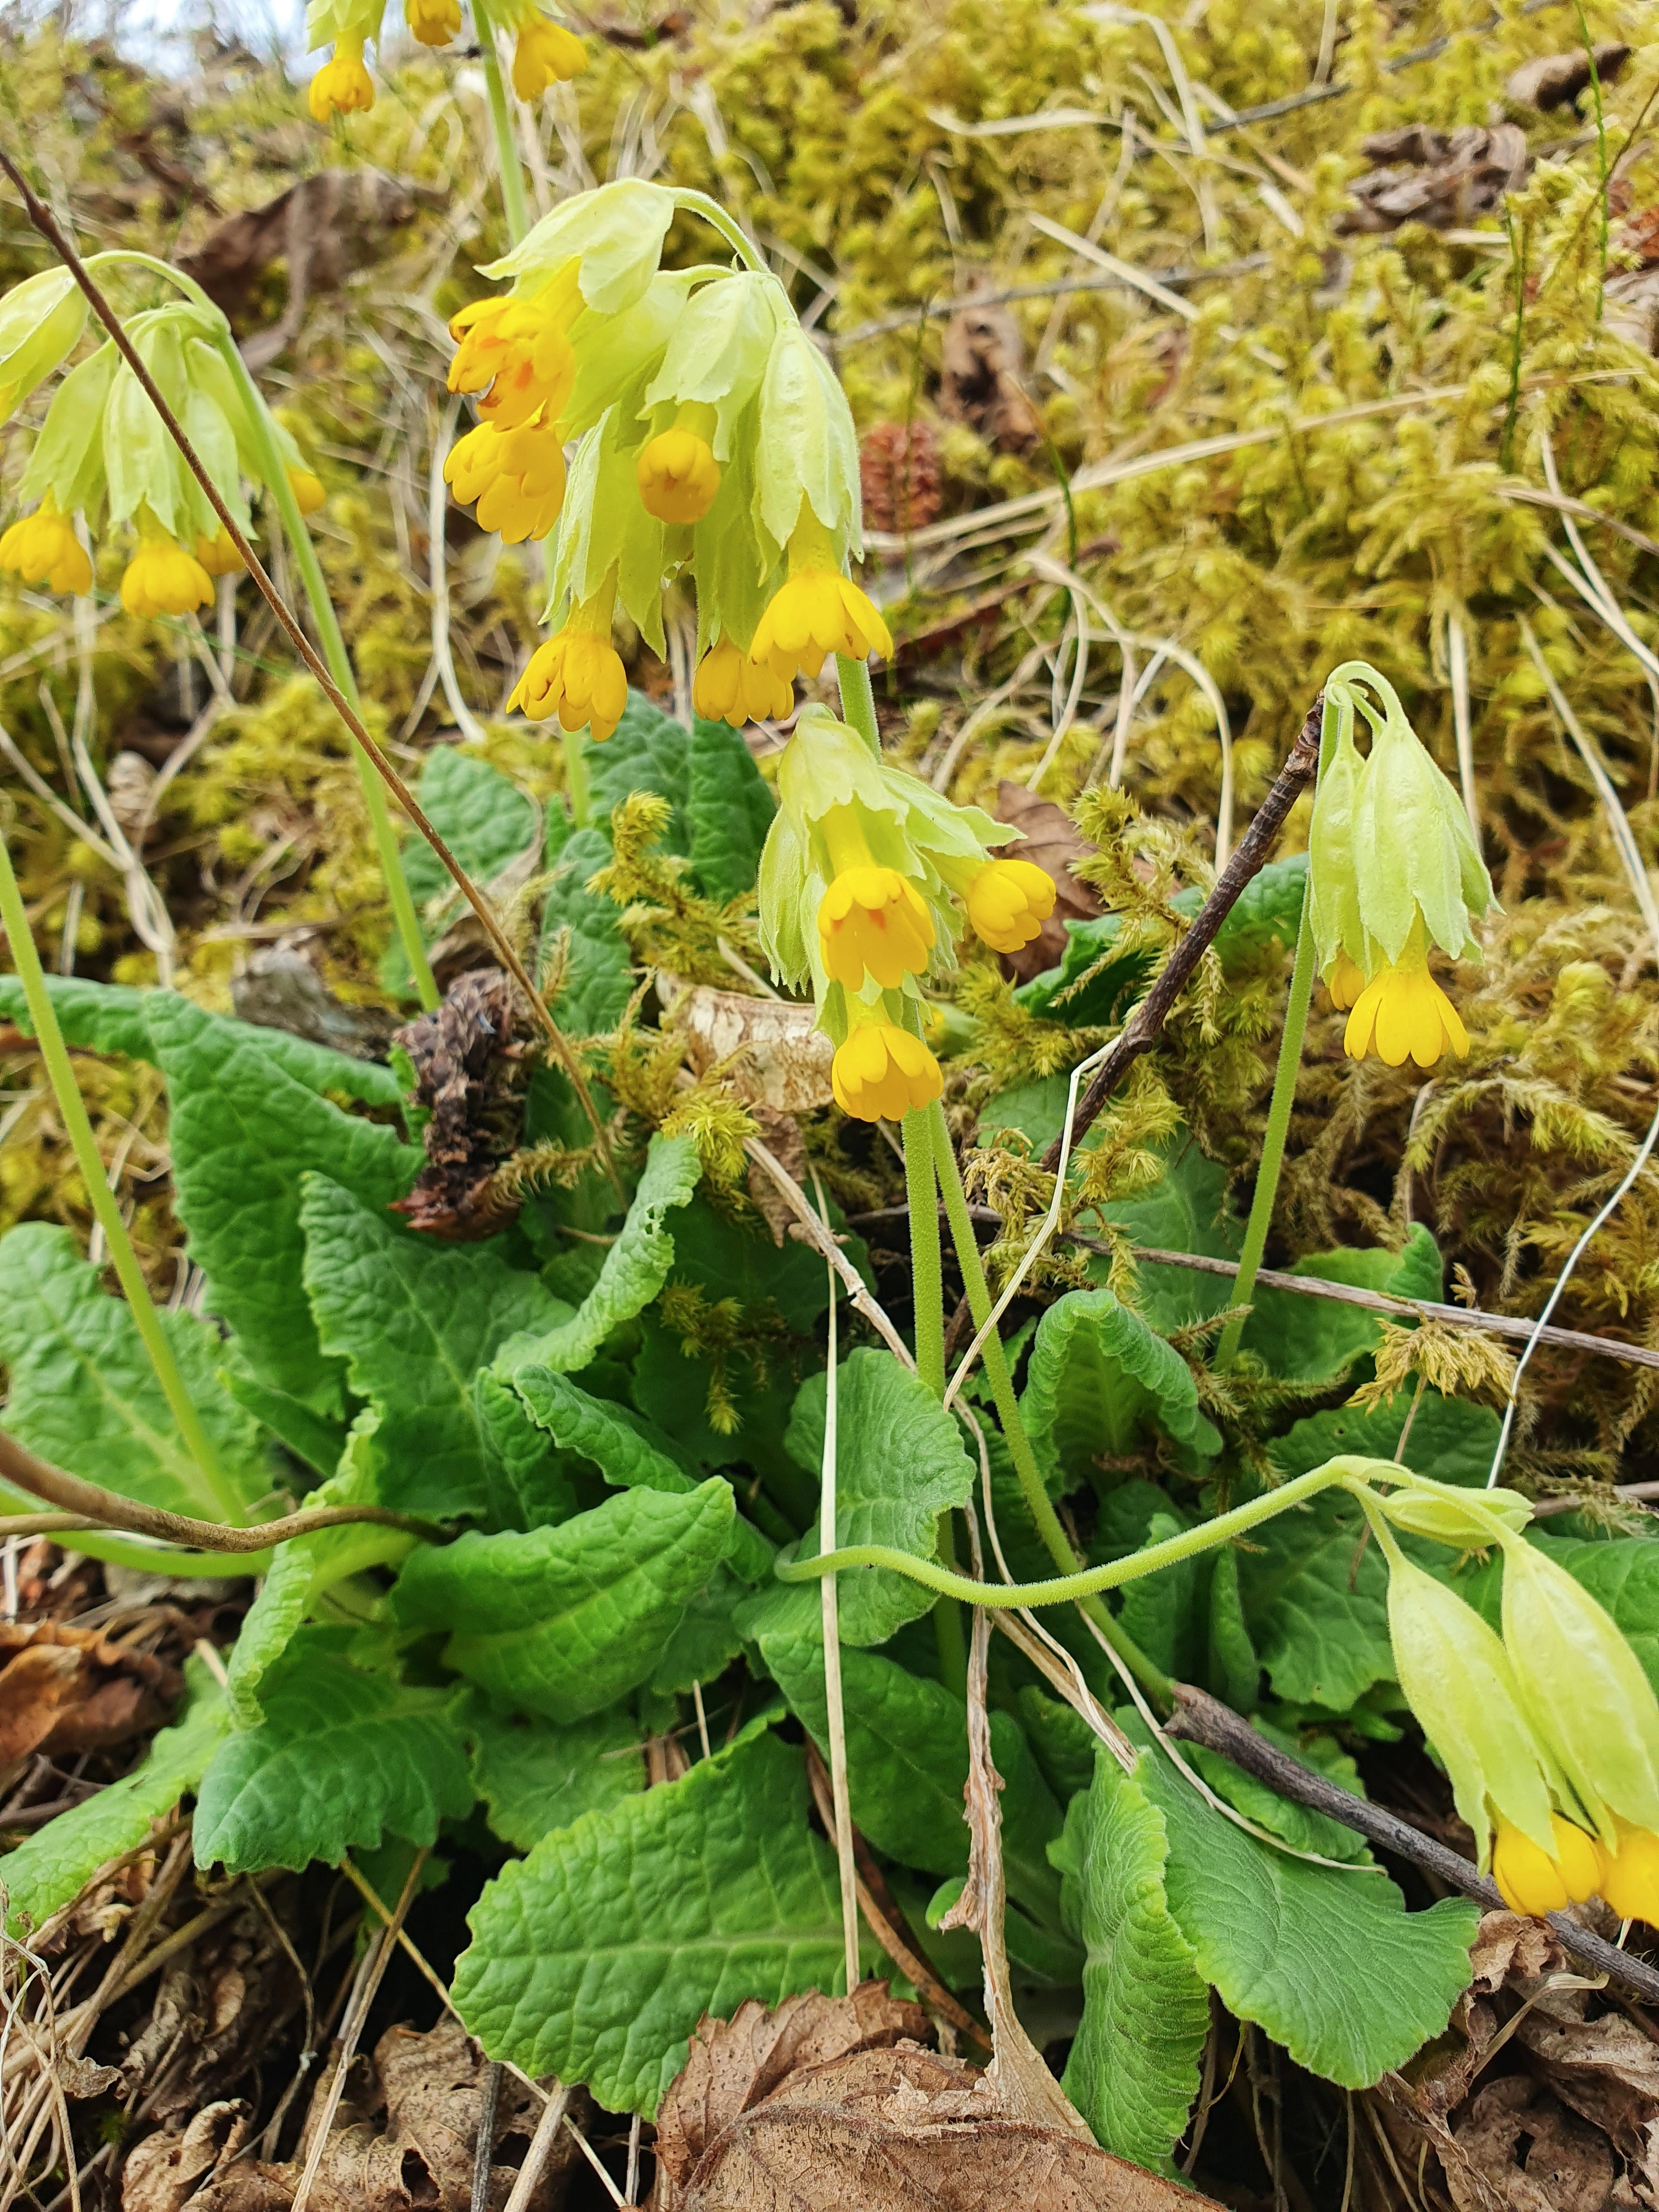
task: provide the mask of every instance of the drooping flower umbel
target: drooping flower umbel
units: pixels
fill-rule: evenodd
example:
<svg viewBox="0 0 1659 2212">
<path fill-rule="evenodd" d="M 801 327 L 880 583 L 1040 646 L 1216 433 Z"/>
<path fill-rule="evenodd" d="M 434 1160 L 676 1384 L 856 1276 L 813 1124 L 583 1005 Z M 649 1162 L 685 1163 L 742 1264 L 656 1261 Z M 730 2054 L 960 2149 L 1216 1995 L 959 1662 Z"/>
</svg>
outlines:
<svg viewBox="0 0 1659 2212">
<path fill-rule="evenodd" d="M 220 519 L 130 367 L 111 340 L 67 373 L 54 396 L 21 477 L 21 493 L 38 505 L 0 537 L 0 566 L 57 591 L 89 592 L 93 568 L 73 525 L 77 511 L 90 532 L 109 525 L 131 526 L 138 541 L 122 580 L 122 604 L 135 616 L 182 615 L 212 603 L 213 578 L 240 565 Z M 128 319 L 125 333 L 205 465 L 239 528 L 251 526 L 245 483 L 264 482 L 264 450 L 235 375 L 221 349 L 227 329 L 217 308 L 179 301 Z M 55 278 L 50 286 L 33 279 L 0 301 L 0 374 L 16 399 L 58 365 L 82 329 Z M 277 455 L 302 512 L 320 506 L 324 492 L 286 428 L 271 420 Z M 26 308 L 36 317 L 35 337 L 26 329 Z"/>
<path fill-rule="evenodd" d="M 1351 1008 L 1344 1048 L 1355 1059 L 1374 1051 L 1389 1065 L 1431 1066 L 1448 1050 L 1465 1055 L 1469 1041 L 1456 1007 L 1428 969 L 1431 945 L 1458 959 L 1481 957 L 1472 924 L 1495 904 L 1491 882 L 1461 801 L 1413 731 L 1391 685 L 1367 664 L 1352 661 L 1334 671 L 1324 687 L 1330 738 L 1322 764 L 1309 842 L 1309 908 L 1321 973 L 1337 1006 Z M 1356 708 L 1371 728 L 1370 752 L 1362 758 L 1354 738 Z"/>
<path fill-rule="evenodd" d="M 990 850 L 1019 836 L 974 807 L 957 807 L 910 775 L 884 764 L 854 731 L 816 705 L 804 708 L 778 769 L 779 806 L 763 854 L 759 878 L 762 941 L 777 979 L 798 988 L 811 984 L 822 1028 L 836 1045 L 831 1085 L 842 1110 L 860 1119 L 896 1118 L 939 1096 L 941 1074 L 922 1037 L 921 981 L 930 970 L 952 963 L 955 943 L 987 878 L 1013 865 L 1025 867 L 1054 894 L 1040 869 L 990 859 Z"/>
<path fill-rule="evenodd" d="M 575 197 L 535 225 L 517 249 L 481 272 L 511 286 L 504 295 L 472 302 L 454 317 L 450 389 L 474 395 L 482 422 L 452 453 L 447 473 L 459 499 L 478 498 L 480 522 L 533 538 L 558 526 L 545 619 L 556 633 L 536 653 L 520 694 L 524 708 L 580 728 L 586 694 L 565 673 L 594 667 L 597 641 L 619 610 L 657 651 L 665 651 L 663 594 L 678 579 L 696 581 L 699 658 L 693 692 L 698 712 L 732 722 L 789 712 L 796 675 L 817 676 L 831 653 L 860 660 L 892 645 L 882 616 L 846 570 L 862 550 L 857 447 L 848 404 L 830 367 L 801 328 L 782 286 L 761 266 L 732 265 L 723 228 L 720 260 L 672 271 L 659 268 L 662 244 L 678 211 L 711 212 L 700 195 L 628 179 Z M 550 458 L 532 483 L 495 441 L 514 434 L 574 448 L 561 497 Z M 986 890 L 987 929 L 1014 942 L 1030 916 L 1017 877 Z"/>
<path fill-rule="evenodd" d="M 363 56 L 367 43 L 380 40 L 387 0 L 308 0 L 307 16 L 307 46 L 313 51 L 331 45 L 332 53 L 313 78 L 308 98 L 313 119 L 325 124 L 334 114 L 368 111 L 374 103 L 374 88 Z M 537 0 L 497 0 L 494 18 L 516 33 L 513 77 L 515 92 L 526 101 L 540 97 L 552 83 L 574 78 L 586 66 L 586 52 L 579 38 L 548 15 Z M 443 46 L 460 33 L 461 0 L 404 0 L 404 15 L 410 36 L 428 47 Z"/>
</svg>

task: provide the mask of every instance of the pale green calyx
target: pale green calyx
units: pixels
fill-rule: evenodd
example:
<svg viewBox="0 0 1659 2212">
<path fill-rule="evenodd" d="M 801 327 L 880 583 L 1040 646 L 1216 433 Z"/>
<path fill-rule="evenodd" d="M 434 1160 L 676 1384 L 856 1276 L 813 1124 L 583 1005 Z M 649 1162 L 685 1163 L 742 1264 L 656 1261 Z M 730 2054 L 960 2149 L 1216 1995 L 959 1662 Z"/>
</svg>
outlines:
<svg viewBox="0 0 1659 2212">
<path fill-rule="evenodd" d="M 1484 1550 L 1501 1541 L 1505 1532 L 1522 1530 L 1533 1519 L 1533 1503 L 1519 1493 L 1507 1489 L 1475 1490 L 1413 1476 L 1409 1486 L 1375 1498 L 1376 1508 L 1395 1528 L 1431 1539 L 1462 1551 Z"/>
<path fill-rule="evenodd" d="M 1502 1818 L 1553 1856 L 1551 1761 L 1529 1723 L 1504 1644 L 1474 1609 L 1442 1583 L 1391 1548 L 1389 1559 L 1389 1617 L 1396 1679 L 1451 1782 L 1457 1810 L 1476 1836 L 1478 1863 L 1484 1871 L 1489 1863 L 1494 1818 Z"/>
<path fill-rule="evenodd" d="M 1504 1638 L 1524 1709 L 1577 1792 L 1604 1842 L 1617 1849 L 1613 1814 L 1641 1830 L 1659 1830 L 1659 1704 L 1644 1670 L 1615 1621 L 1576 1577 L 1522 1536 L 1505 1540 L 1502 1601 Z"/>
<path fill-rule="evenodd" d="M 642 296 L 658 270 L 663 243 L 680 202 L 678 195 L 668 187 L 626 178 L 573 197 L 536 223 L 511 253 L 480 268 L 479 273 L 491 278 L 512 277 L 515 296 L 533 297 L 554 274 L 573 259 L 579 260 L 578 288 L 586 306 L 605 314 L 621 312 Z"/>
<path fill-rule="evenodd" d="M 781 328 L 794 324 L 793 312 L 781 285 L 769 274 L 738 270 L 706 284 L 690 299 L 669 339 L 659 367 L 643 398 L 647 410 L 665 410 L 668 420 L 680 405 L 707 404 L 715 410 L 712 451 L 722 464 L 731 457 L 734 424 L 759 391 Z"/>
<path fill-rule="evenodd" d="M 792 316 L 777 331 L 761 385 L 757 462 L 758 522 L 781 552 L 797 532 L 805 509 L 833 541 L 836 566 L 850 553 L 860 559 L 863 551 L 858 448 L 850 409 L 832 368 Z"/>
<path fill-rule="evenodd" d="M 386 0 L 308 0 L 306 21 L 307 51 L 313 51 L 342 40 L 362 41 L 378 38 Z"/>
<path fill-rule="evenodd" d="M 85 297 L 67 270 L 52 269 L 21 282 L 0 298 L 0 421 L 10 415 L 23 398 L 60 366 L 84 331 L 88 311 Z"/>
</svg>

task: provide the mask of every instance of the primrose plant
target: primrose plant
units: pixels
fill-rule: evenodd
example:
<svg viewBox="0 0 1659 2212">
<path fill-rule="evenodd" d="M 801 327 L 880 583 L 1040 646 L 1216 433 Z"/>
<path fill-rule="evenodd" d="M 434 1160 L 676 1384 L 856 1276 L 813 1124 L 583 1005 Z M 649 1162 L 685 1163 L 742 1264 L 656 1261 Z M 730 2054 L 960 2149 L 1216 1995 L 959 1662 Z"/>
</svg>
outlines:
<svg viewBox="0 0 1659 2212">
<path fill-rule="evenodd" d="M 1283 1042 L 1249 1223 L 1194 1145 L 1165 1141 L 1134 1200 L 1148 1245 L 1237 1260 L 1237 1287 L 1079 1259 L 1005 1344 L 962 1178 L 961 968 L 1034 942 L 1056 897 L 1011 830 L 883 759 L 867 661 L 892 649 L 884 616 L 849 573 L 862 549 L 856 443 L 842 388 L 739 225 L 702 194 L 628 179 L 519 225 L 502 170 L 511 247 L 454 320 L 448 384 L 479 416 L 447 457 L 452 490 L 507 544 L 549 539 L 546 620 L 513 702 L 563 735 L 564 789 L 544 811 L 472 748 L 437 746 L 421 775 L 422 813 L 471 878 L 529 860 L 527 988 L 465 976 L 440 1006 L 410 883 L 443 888 L 424 844 L 381 846 L 416 1017 L 386 1067 L 150 992 L 45 975 L 10 857 L 0 858 L 0 1016 L 35 1035 L 125 1295 L 52 1224 L 25 1222 L 0 1240 L 6 1506 L 102 1499 L 75 1543 L 107 1559 L 260 1577 L 238 1640 L 132 1773 L 0 1859 L 12 1933 L 49 1946 L 83 1882 L 189 1798 L 198 1863 L 234 1872 L 346 1863 L 380 1907 L 415 1891 L 417 1855 L 463 1833 L 477 1878 L 452 2001 L 490 2054 L 653 2116 L 703 2014 L 887 1972 L 956 2018 L 980 1983 L 1071 2046 L 1064 2090 L 1101 2144 L 1167 2172 L 1200 2090 L 1212 1991 L 1313 2074 L 1349 2090 L 1374 2083 L 1448 2028 L 1479 1916 L 1457 1898 L 1414 1911 L 1350 1829 L 1227 1765 L 1176 1763 L 1160 1724 L 1192 1681 L 1344 1785 L 1352 1747 L 1417 1719 L 1503 1897 L 1526 1913 L 1587 1899 L 1659 1921 L 1659 1705 L 1622 1625 L 1651 1601 L 1656 1547 L 1555 1539 L 1515 1491 L 1486 1487 L 1498 1421 L 1468 1398 L 1419 1387 L 1410 1416 L 1354 1398 L 1383 1341 L 1370 1314 L 1257 1289 L 1316 973 L 1349 1012 L 1347 1050 L 1429 1067 L 1468 1039 L 1430 957 L 1469 957 L 1492 891 L 1459 806 L 1382 677 L 1355 662 L 1328 678 L 1309 860 L 1273 863 L 1212 937 L 1223 988 L 1276 990 L 1294 943 Z M 321 489 L 248 378 L 222 316 L 165 265 L 114 254 L 88 265 L 173 281 L 184 300 L 114 319 L 201 464 L 189 465 L 113 336 L 69 367 L 36 438 L 0 563 L 61 592 L 94 590 L 98 533 L 136 535 L 118 588 L 130 614 L 186 620 L 234 580 L 261 495 L 289 538 L 343 697 L 352 672 L 302 518 Z M 204 1310 L 156 1312 L 74 1084 L 70 1045 L 153 1064 L 167 1085 L 173 1184 Z M 721 1001 L 822 1032 L 830 1066 L 787 1166 L 719 1066 L 687 1076 L 673 965 L 749 984 Z M 70 276 L 48 273 L 0 301 L 0 395 L 12 410 L 72 359 L 88 325 Z M 1005 1926 L 981 1946 L 960 1926 L 970 1722 L 1000 1775 Z M 894 1325 L 842 1199 L 887 1171 L 878 1122 L 897 1128 L 910 1251 L 908 1330 Z M 614 623 L 665 649 L 666 595 L 695 593 L 698 650 L 690 729 L 629 689 Z M 319 117 L 364 107 L 381 7 L 313 0 Z M 1065 1078 L 988 1098 L 980 1126 L 1065 1152 L 1077 1116 Z M 538 7 L 473 4 L 480 32 L 516 30 L 520 93 L 580 64 Z M 1395 1298 L 1438 1300 L 1440 1255 L 1419 1228 L 1401 1250 L 1322 1255 Z M 946 1384 L 943 1209 L 984 1370 Z M 847 1916 L 854 1823 L 909 1928 Z M 738 733 L 749 719 L 795 714 L 769 782 Z M 1131 959 L 1092 1021 L 1120 1031 L 1151 978 Z M 771 1235 L 744 1180 L 752 1164 L 810 1242 Z M 830 1763 L 834 1839 L 813 1826 L 805 1736 Z M 417 39 L 454 36 L 454 0 L 408 0 Z M 966 1666 L 963 1608 L 1017 1629 Z M 1119 1229 L 1083 1145 L 1062 1176 Z M 1014 1007 L 1066 1063 L 1061 1018 L 1018 997 Z M 835 660 L 842 714 L 794 693 Z M 840 1352 L 842 1289 L 874 1333 Z"/>
</svg>

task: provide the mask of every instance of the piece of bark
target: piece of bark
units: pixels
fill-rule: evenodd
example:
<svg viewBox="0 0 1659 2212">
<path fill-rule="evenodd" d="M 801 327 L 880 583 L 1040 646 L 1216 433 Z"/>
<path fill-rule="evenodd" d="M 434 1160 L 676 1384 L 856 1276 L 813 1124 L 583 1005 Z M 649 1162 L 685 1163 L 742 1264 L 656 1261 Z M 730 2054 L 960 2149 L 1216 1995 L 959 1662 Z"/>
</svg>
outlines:
<svg viewBox="0 0 1659 2212">
<path fill-rule="evenodd" d="M 815 1005 L 685 984 L 667 971 L 657 971 L 658 992 L 670 1022 L 686 1035 L 688 1062 L 700 1074 L 729 1060 L 724 1079 L 733 1095 L 751 1107 L 765 1108 L 772 1115 L 806 1113 L 830 1103 L 833 1044 L 817 1027 Z"/>
<path fill-rule="evenodd" d="M 1024 349 L 1018 325 L 1006 307 L 975 302 L 960 309 L 948 322 L 943 338 L 939 404 L 945 416 L 966 423 L 993 446 L 1018 454 L 1030 452 L 1041 440 L 1040 417 L 1024 385 Z"/>
<path fill-rule="evenodd" d="M 1524 2075 L 1509 2075 L 1489 2082 L 1476 2094 L 1468 2117 L 1452 2132 L 1462 2160 L 1443 2164 L 1449 2193 L 1461 2212 L 1604 2212 L 1614 2178 L 1614 2160 L 1606 2137 L 1563 2107 L 1547 2088 Z"/>
</svg>

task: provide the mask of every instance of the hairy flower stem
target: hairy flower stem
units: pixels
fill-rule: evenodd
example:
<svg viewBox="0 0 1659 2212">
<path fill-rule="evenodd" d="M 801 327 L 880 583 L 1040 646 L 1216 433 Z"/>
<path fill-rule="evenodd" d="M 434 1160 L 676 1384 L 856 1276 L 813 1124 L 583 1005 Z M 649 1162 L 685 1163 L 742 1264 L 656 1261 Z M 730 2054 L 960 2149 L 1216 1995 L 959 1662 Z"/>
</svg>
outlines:
<svg viewBox="0 0 1659 2212">
<path fill-rule="evenodd" d="M 585 728 L 562 733 L 562 749 L 567 793 L 574 826 L 579 829 L 587 826 L 591 819 L 592 799 L 586 758 L 587 738 Z"/>
<path fill-rule="evenodd" d="M 472 0 L 472 12 L 486 87 L 496 154 L 505 221 L 510 246 L 520 244 L 530 226 L 520 159 L 512 125 L 500 63 L 495 21 L 486 0 Z"/>
<path fill-rule="evenodd" d="M 52 1002 L 9 850 L 0 837 L 0 915 L 56 1105 L 138 1333 L 186 1449 L 200 1472 L 212 1501 L 226 1518 L 240 1527 L 247 1521 L 243 1502 L 220 1462 L 192 1402 L 150 1295 L 99 1151 Z"/>
<path fill-rule="evenodd" d="M 260 465 L 297 566 L 325 662 L 335 683 L 360 717 L 362 707 L 345 641 L 312 537 L 301 512 L 272 433 L 265 403 L 228 331 L 218 347 L 240 387 L 259 447 Z M 354 744 L 353 755 L 394 922 L 422 1009 L 431 1011 L 440 1000 L 381 781 L 362 748 Z"/>
<path fill-rule="evenodd" d="M 1232 1300 L 1241 1309 L 1249 1305 L 1271 1226 L 1310 1010 L 1316 965 L 1310 900 L 1305 892 L 1274 1084 Z M 1236 1359 L 1247 1316 L 1242 1310 L 1225 1327 L 1213 1362 L 1216 1372 L 1226 1371 Z"/>
<path fill-rule="evenodd" d="M 945 1386 L 943 1270 L 932 1133 L 925 1109 L 906 1113 L 902 1126 L 906 1178 L 915 1322 L 915 1340 L 918 1376 L 936 1397 L 943 1399 Z M 960 1694 L 965 1694 L 967 1660 L 961 1608 L 954 1601 L 942 1596 L 933 1608 L 933 1625 L 943 1680 Z M 940 1519 L 940 1551 L 950 1565 L 956 1565 L 953 1516 L 947 1512 Z"/>
<path fill-rule="evenodd" d="M 875 709 L 872 684 L 867 663 L 837 655 L 836 664 L 843 719 L 865 741 L 871 750 L 879 757 L 880 739 Z"/>
<path fill-rule="evenodd" d="M 1004 1437 L 1007 1443 L 1027 1509 L 1048 1552 L 1066 1577 L 1085 1573 L 1048 1496 L 1020 1414 L 1000 1338 L 994 1328 L 986 1337 L 981 1353 Z M 936 1101 L 926 1110 L 933 1134 L 934 1162 L 975 1328 L 985 1327 L 992 1303 L 943 1106 Z M 1095 1627 L 1149 1692 L 1167 1701 L 1171 1695 L 1172 1683 L 1126 1634 L 1098 1598 L 1085 1589 L 1078 1593 L 1078 1602 Z M 957 1575 L 930 1585 L 956 1596 L 975 1587 Z"/>
</svg>

